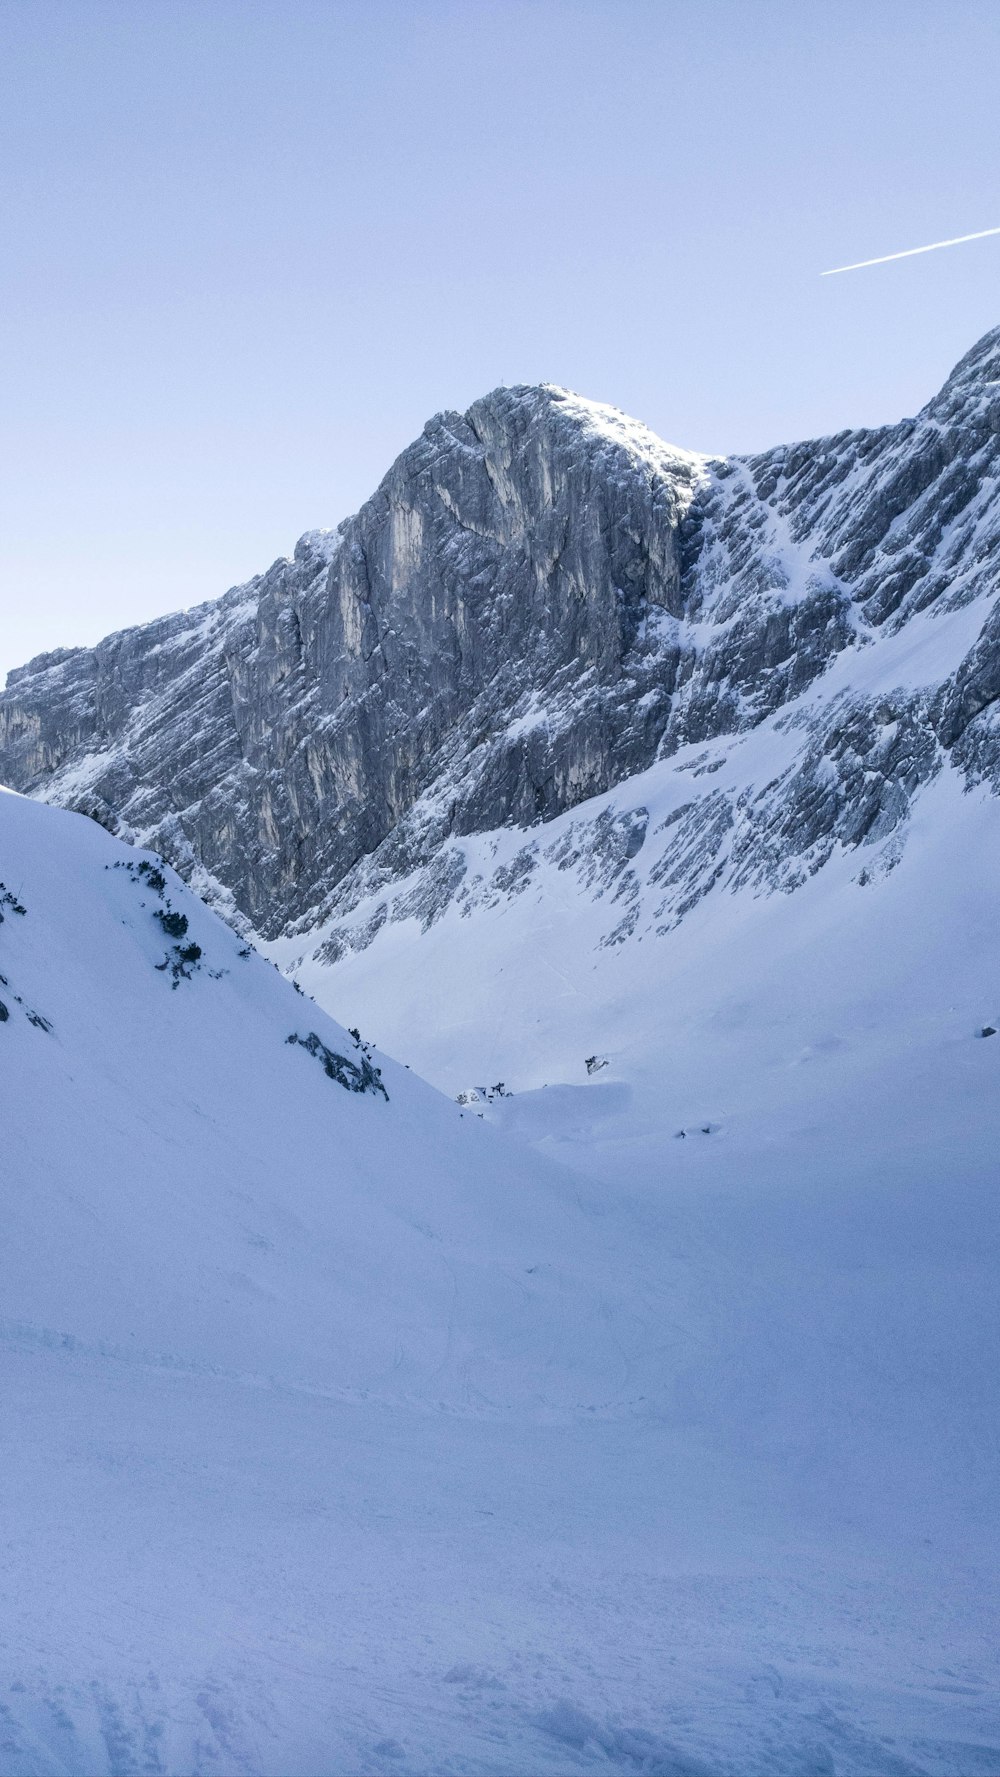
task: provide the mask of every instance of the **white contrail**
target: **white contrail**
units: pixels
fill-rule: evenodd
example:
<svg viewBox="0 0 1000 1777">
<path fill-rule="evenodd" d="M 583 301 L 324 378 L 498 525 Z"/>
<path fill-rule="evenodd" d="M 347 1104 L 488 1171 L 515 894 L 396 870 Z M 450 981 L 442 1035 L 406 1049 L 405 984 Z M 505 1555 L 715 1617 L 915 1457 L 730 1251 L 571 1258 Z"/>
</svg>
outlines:
<svg viewBox="0 0 1000 1777">
<path fill-rule="evenodd" d="M 863 268 L 948 247 L 970 241 L 1000 234 L 1000 226 L 931 244 L 832 269 L 821 273 L 822 276 L 836 275 L 842 272 Z"/>
</svg>

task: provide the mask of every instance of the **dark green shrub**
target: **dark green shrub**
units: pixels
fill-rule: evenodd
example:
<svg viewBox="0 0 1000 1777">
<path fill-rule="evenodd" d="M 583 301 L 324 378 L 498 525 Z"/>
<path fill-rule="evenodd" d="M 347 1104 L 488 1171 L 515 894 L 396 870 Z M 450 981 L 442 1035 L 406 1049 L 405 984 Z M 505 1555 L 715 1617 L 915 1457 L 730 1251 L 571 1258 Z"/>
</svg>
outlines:
<svg viewBox="0 0 1000 1777">
<path fill-rule="evenodd" d="M 157 910 L 154 914 L 166 935 L 172 938 L 179 939 L 185 935 L 188 929 L 188 919 L 184 914 L 171 910 Z"/>
</svg>

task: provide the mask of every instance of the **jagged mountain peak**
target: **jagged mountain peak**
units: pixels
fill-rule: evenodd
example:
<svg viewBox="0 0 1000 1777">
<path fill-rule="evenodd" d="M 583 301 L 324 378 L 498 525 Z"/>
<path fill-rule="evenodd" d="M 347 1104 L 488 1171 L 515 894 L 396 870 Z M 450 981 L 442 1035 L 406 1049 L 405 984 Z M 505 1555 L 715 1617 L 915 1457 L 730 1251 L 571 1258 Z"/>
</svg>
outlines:
<svg viewBox="0 0 1000 1777">
<path fill-rule="evenodd" d="M 406 877 L 454 837 L 549 820 L 683 749 L 746 733 L 791 706 L 874 636 L 902 633 L 919 618 L 965 611 L 966 665 L 943 645 L 929 675 L 936 701 L 902 696 L 892 720 L 907 739 L 880 795 L 902 809 L 946 746 L 964 745 L 967 769 L 994 770 L 988 727 L 995 646 L 987 624 L 1000 542 L 998 406 L 963 393 L 990 384 L 1000 330 L 975 346 L 922 418 L 735 459 L 709 459 L 670 446 L 619 411 L 550 384 L 498 387 L 460 413 L 435 415 L 353 519 L 301 538 L 293 555 L 215 603 L 107 638 L 96 648 L 49 655 L 14 674 L 0 702 L 0 775 L 16 787 L 87 810 L 112 828 L 156 846 L 228 910 L 266 935 L 326 922 L 372 881 Z M 802 793 L 816 805 L 762 875 L 794 876 L 800 857 L 843 830 L 853 787 L 819 793 L 839 729 L 812 715 L 813 752 Z M 851 745 L 865 753 L 875 731 L 863 724 Z"/>
<path fill-rule="evenodd" d="M 1000 387 L 1000 325 L 987 331 L 957 363 L 947 379 L 940 393 L 929 406 L 945 398 L 952 392 L 959 389 L 977 392 L 993 387 Z"/>
<path fill-rule="evenodd" d="M 593 400 L 565 387 L 547 381 L 539 384 L 502 385 L 476 401 L 463 417 L 480 438 L 485 421 L 489 427 L 516 431 L 540 422 L 577 430 L 584 440 L 594 445 L 617 446 L 634 458 L 647 462 L 656 472 L 668 474 L 695 474 L 710 458 L 666 442 L 648 426 L 613 405 Z"/>
</svg>

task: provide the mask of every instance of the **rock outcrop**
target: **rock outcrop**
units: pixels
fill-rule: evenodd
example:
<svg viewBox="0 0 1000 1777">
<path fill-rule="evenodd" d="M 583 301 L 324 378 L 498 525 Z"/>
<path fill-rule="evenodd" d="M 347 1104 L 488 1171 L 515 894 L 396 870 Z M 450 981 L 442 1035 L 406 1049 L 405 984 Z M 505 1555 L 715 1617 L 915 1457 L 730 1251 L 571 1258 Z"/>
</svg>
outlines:
<svg viewBox="0 0 1000 1777">
<path fill-rule="evenodd" d="M 233 918 L 268 938 L 322 926 L 404 876 L 430 916 L 458 890 L 462 835 L 545 822 L 683 749 L 746 733 L 786 712 L 794 747 L 782 779 L 680 816 L 661 874 L 687 884 L 675 904 L 691 899 L 684 856 L 697 853 L 697 895 L 725 876 L 791 887 L 839 846 L 883 840 L 901 828 L 914 792 L 950 754 L 970 776 L 1000 781 L 1000 618 L 991 601 L 1000 577 L 1000 328 L 983 338 L 917 418 L 737 459 L 708 459 L 670 448 L 625 416 L 550 386 L 500 388 L 461 414 L 432 419 L 360 512 L 331 532 L 308 532 L 288 559 L 214 603 L 109 637 L 95 648 L 50 653 L 11 674 L 0 702 L 0 782 L 88 812 L 116 832 L 156 848 Z M 635 825 L 612 844 L 635 845 Z"/>
</svg>

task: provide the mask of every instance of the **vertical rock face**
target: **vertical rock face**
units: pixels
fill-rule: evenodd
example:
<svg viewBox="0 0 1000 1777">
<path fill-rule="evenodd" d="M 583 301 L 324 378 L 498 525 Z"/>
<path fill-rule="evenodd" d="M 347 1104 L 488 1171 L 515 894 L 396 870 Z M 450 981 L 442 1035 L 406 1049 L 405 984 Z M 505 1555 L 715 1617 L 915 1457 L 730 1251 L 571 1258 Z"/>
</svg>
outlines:
<svg viewBox="0 0 1000 1777">
<path fill-rule="evenodd" d="M 980 777 L 997 771 L 991 713 L 1000 687 L 996 620 L 990 616 L 1000 545 L 1000 329 L 981 340 L 917 419 L 743 458 L 712 461 L 668 447 L 626 416 L 551 387 L 498 389 L 462 415 L 439 414 L 397 461 L 371 500 L 335 532 L 308 532 L 289 559 L 213 604 L 110 637 L 95 648 L 47 654 L 11 675 L 0 703 L 0 782 L 89 811 L 115 830 L 153 845 L 267 937 L 320 921 L 372 883 L 427 866 L 445 884 L 450 838 L 550 819 L 684 747 L 751 730 L 828 678 L 832 694 L 806 723 L 794 786 L 766 822 L 768 856 L 795 858 L 894 824 L 947 748 Z M 939 672 L 865 695 L 865 652 L 969 605 L 976 610 L 960 660 L 943 647 Z M 836 656 L 859 665 L 853 690 L 828 670 Z M 744 870 L 762 862 L 744 835 Z"/>
<path fill-rule="evenodd" d="M 665 645 L 656 620 L 682 611 L 679 523 L 704 472 L 698 458 L 668 450 L 643 429 L 549 388 L 500 390 L 463 415 L 439 415 L 397 462 L 371 501 L 336 533 L 313 533 L 301 539 L 293 558 L 213 605 L 112 637 L 96 648 L 46 656 L 11 676 L 0 717 L 0 770 L 13 785 L 77 801 L 111 823 L 143 834 L 180 864 L 199 864 L 231 889 L 240 908 L 266 930 L 302 913 L 360 857 L 376 848 L 428 787 L 474 756 L 479 769 L 455 782 L 441 820 L 460 831 L 509 819 L 532 820 L 581 799 L 651 758 L 663 725 L 677 651 Z M 550 704 L 560 715 L 552 733 L 506 734 L 517 712 Z"/>
</svg>

